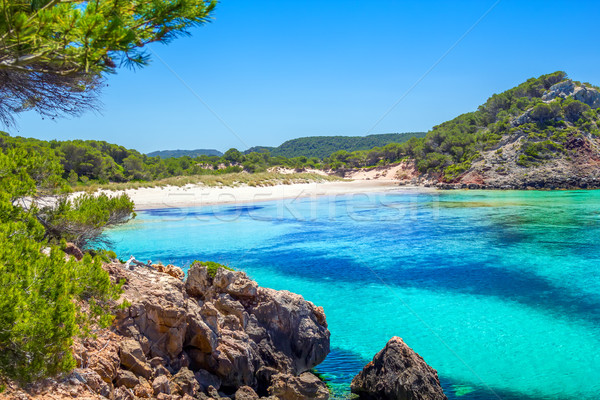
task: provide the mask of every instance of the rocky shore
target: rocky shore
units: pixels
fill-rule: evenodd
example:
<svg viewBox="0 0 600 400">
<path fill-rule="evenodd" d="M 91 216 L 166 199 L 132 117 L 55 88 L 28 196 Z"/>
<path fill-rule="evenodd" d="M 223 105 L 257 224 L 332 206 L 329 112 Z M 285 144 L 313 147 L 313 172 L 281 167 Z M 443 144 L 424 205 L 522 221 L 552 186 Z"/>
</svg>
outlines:
<svg viewBox="0 0 600 400">
<path fill-rule="evenodd" d="M 326 400 L 329 396 L 328 388 L 309 370 L 324 360 L 330 349 L 330 335 L 323 310 L 296 294 L 260 287 L 243 273 L 220 268 L 214 272 L 198 264 L 191 266 L 186 282 L 182 280 L 183 273 L 179 268 L 171 266 L 156 269 L 141 267 L 125 268 L 124 264 L 106 264 L 112 280 L 125 282 L 123 295 L 118 304 L 124 304 L 117 313 L 112 329 L 98 330 L 96 337 L 76 341 L 73 348 L 78 367 L 69 375 L 59 380 L 45 380 L 23 389 L 10 385 L 0 398 L 23 399 L 63 399 L 67 398 L 124 400 L 143 399 L 175 400 L 218 399 L 254 400 L 261 398 L 288 400 L 313 399 Z"/>
<path fill-rule="evenodd" d="M 193 263 L 186 278 L 182 269 L 171 265 L 133 266 L 116 262 L 104 266 L 113 281 L 123 283 L 123 293 L 115 305 L 116 315 L 111 328 L 96 330 L 90 337 L 76 339 L 72 349 L 78 367 L 69 374 L 57 379 L 47 379 L 22 387 L 11 381 L 0 394 L 0 399 L 36 400 L 95 399 L 126 400 L 148 399 L 167 400 L 261 400 L 328 400 L 329 388 L 310 370 L 325 359 L 330 350 L 330 334 L 323 309 L 293 293 L 260 287 L 244 273 L 224 268 Z M 362 399 L 420 399 L 445 400 L 435 371 L 399 338 L 394 337 L 352 381 L 352 391 Z M 84 254 L 73 246 L 68 247 L 68 254 L 79 259 Z"/>
</svg>

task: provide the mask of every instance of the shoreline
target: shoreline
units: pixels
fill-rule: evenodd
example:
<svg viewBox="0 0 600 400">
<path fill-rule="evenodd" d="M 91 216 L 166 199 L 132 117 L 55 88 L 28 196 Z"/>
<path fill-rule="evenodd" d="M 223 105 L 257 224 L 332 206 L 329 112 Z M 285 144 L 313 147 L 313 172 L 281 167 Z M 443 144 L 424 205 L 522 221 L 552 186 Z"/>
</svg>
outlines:
<svg viewBox="0 0 600 400">
<path fill-rule="evenodd" d="M 318 182 L 295 184 L 282 184 L 270 186 L 209 187 L 200 185 L 188 185 L 181 187 L 170 186 L 162 187 L 130 189 L 118 191 L 101 190 L 101 192 L 111 195 L 125 193 L 134 201 L 136 211 L 171 208 L 194 207 L 227 204 L 238 204 L 312 197 L 395 191 L 417 191 L 428 192 L 433 191 L 437 189 L 418 186 L 400 186 L 396 180 L 356 180 L 352 181 Z"/>
</svg>

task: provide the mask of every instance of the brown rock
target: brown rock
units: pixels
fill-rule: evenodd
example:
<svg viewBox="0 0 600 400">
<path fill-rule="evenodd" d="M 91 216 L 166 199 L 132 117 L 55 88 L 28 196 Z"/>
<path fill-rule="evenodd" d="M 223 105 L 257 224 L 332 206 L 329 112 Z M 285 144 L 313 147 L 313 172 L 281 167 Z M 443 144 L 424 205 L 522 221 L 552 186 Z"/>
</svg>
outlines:
<svg viewBox="0 0 600 400">
<path fill-rule="evenodd" d="M 175 278 L 183 280 L 185 276 L 185 274 L 182 269 L 171 264 L 167 265 L 157 264 L 159 265 L 153 265 L 159 272 L 167 274 Z"/>
<path fill-rule="evenodd" d="M 260 398 L 259 397 L 253 389 L 247 386 L 242 386 L 236 391 L 234 399 L 237 400 L 257 400 Z"/>
<path fill-rule="evenodd" d="M 161 393 L 166 394 L 171 394 L 171 389 L 169 380 L 165 375 L 157 377 L 152 383 L 152 386 L 154 395 L 157 395 Z"/>
<path fill-rule="evenodd" d="M 210 385 L 218 390 L 221 386 L 221 382 L 220 378 L 203 369 L 201 369 L 195 373 L 195 377 L 197 381 L 201 386 L 200 390 L 207 391 Z"/>
<path fill-rule="evenodd" d="M 305 372 L 299 376 L 294 376 L 287 374 L 278 374 L 273 377 L 272 384 L 269 390 L 270 394 L 282 400 L 299 400 L 310 399 L 327 400 L 329 397 L 329 391 L 325 383 L 313 374 L 309 372 Z"/>
<path fill-rule="evenodd" d="M 122 366 L 126 369 L 131 371 L 138 376 L 142 376 L 147 379 L 151 377 L 152 373 L 150 365 L 146 362 L 146 358 L 139 342 L 132 339 L 128 339 L 120 343 L 120 358 Z"/>
<path fill-rule="evenodd" d="M 185 368 L 181 368 L 179 372 L 173 376 L 172 381 L 178 386 L 180 395 L 187 394 L 191 396 L 195 396 L 200 389 L 200 385 L 196 379 L 194 373 L 190 369 L 183 367 Z"/>
<path fill-rule="evenodd" d="M 372 361 L 352 380 L 351 390 L 362 398 L 370 400 L 447 400 L 442 390 L 436 371 L 424 362 L 425 361 L 398 337 L 393 337 L 380 352 L 376 354 Z"/>
<path fill-rule="evenodd" d="M 136 375 L 132 372 L 127 370 L 119 370 L 117 373 L 117 377 L 115 382 L 118 387 L 134 388 L 141 383 L 140 382 Z"/>
</svg>

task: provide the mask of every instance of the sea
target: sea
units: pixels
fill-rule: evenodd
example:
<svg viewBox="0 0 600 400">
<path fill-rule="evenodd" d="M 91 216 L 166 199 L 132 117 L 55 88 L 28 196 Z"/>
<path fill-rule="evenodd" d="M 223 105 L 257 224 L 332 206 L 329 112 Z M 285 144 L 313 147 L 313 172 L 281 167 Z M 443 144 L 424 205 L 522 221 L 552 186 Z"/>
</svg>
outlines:
<svg viewBox="0 0 600 400">
<path fill-rule="evenodd" d="M 600 191 L 425 191 L 400 189 L 369 193 L 300 198 L 240 204 L 155 209 L 138 212 L 136 219 L 107 232 L 119 257 L 126 260 L 133 254 L 138 260 L 176 264 L 186 270 L 194 260 L 215 261 L 243 271 L 262 286 L 289 290 L 324 308 L 331 333 L 331 354 L 316 369 L 327 381 L 335 399 L 349 398 L 351 380 L 393 336 L 399 336 L 436 370 L 448 399 L 475 400 L 499 399 L 504 400 L 593 400 L 600 398 Z"/>
</svg>

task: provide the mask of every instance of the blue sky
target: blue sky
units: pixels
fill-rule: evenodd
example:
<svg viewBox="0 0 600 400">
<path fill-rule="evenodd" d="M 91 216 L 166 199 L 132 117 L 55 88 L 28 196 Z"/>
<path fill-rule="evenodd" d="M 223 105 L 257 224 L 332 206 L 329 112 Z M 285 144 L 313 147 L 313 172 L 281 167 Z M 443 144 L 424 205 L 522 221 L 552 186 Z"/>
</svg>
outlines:
<svg viewBox="0 0 600 400">
<path fill-rule="evenodd" d="M 370 133 L 422 131 L 462 113 L 474 110 L 492 94 L 505 90 L 531 77 L 563 69 L 574 79 L 600 84 L 600 50 L 597 23 L 600 12 L 600 3 L 596 1 L 519 1 L 515 0 L 441 1 L 343 1 L 221 0 L 212 23 L 194 30 L 191 37 L 181 38 L 167 45 L 154 45 L 150 48 L 155 55 L 151 66 L 135 71 L 121 69 L 117 75 L 109 76 L 102 98 L 102 114 L 87 114 L 78 119 L 44 120 L 32 113 L 22 114 L 17 128 L 9 130 L 10 134 L 45 139 L 97 139 L 116 143 L 145 152 L 161 149 L 230 148 L 244 149 L 256 145 L 276 145 L 295 137 L 321 135 L 364 135 Z M 415 86 L 419 79 L 471 28 L 470 32 Z M 395 109 L 386 112 L 400 100 Z M 489 11 L 477 25 L 472 26 Z"/>
</svg>

